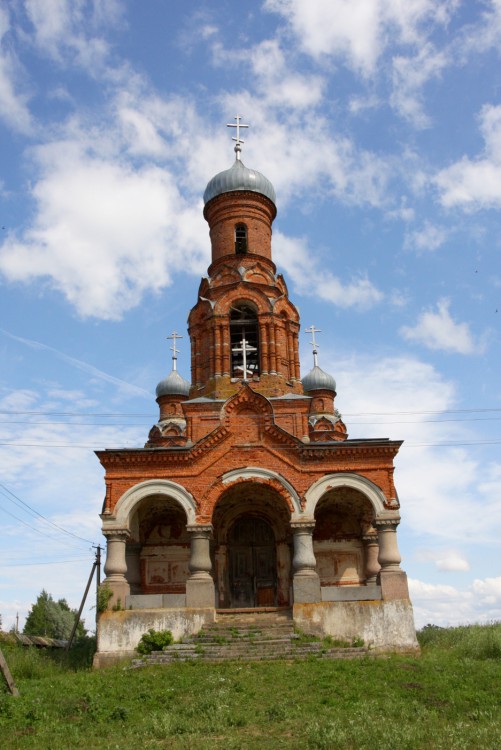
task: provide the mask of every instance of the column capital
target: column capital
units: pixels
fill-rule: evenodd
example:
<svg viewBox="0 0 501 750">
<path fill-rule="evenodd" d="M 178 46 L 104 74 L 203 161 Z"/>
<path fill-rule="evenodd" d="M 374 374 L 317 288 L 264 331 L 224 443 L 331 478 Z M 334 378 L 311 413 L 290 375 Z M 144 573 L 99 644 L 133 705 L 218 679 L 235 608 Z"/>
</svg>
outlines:
<svg viewBox="0 0 501 750">
<path fill-rule="evenodd" d="M 378 531 L 385 531 L 387 530 L 396 531 L 397 528 L 400 522 L 400 518 L 376 518 L 373 523 Z"/>
<path fill-rule="evenodd" d="M 121 541 L 126 542 L 130 537 L 130 530 L 121 528 L 118 529 L 108 528 L 102 530 L 103 535 L 106 537 L 107 541 Z"/>
<path fill-rule="evenodd" d="M 377 545 L 379 544 L 377 532 L 375 533 L 369 533 L 365 534 L 362 536 L 362 540 L 365 545 Z"/>
<path fill-rule="evenodd" d="M 292 530 L 295 533 L 302 531 L 306 533 L 312 533 L 315 527 L 316 523 L 315 519 L 307 518 L 309 519 L 291 521 L 290 524 Z"/>
<path fill-rule="evenodd" d="M 189 534 L 194 535 L 198 535 L 202 537 L 208 537 L 212 534 L 213 530 L 213 524 L 191 524 L 186 527 Z"/>
</svg>

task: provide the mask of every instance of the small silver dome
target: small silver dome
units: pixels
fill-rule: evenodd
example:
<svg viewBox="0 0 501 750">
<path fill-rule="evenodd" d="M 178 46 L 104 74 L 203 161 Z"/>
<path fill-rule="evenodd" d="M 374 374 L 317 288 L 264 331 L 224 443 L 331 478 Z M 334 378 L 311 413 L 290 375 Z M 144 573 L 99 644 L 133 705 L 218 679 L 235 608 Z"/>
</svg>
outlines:
<svg viewBox="0 0 501 750">
<path fill-rule="evenodd" d="M 239 191 L 250 191 L 262 194 L 276 204 L 276 195 L 272 183 L 263 175 L 258 171 L 246 168 L 240 159 L 236 159 L 231 168 L 221 172 L 214 176 L 209 182 L 204 193 L 203 199 L 205 204 L 215 197 L 228 192 Z"/>
<path fill-rule="evenodd" d="M 172 370 L 168 376 L 157 385 L 156 392 L 157 398 L 168 395 L 173 395 L 188 396 L 190 390 L 191 384 L 180 375 L 176 370 Z"/>
<path fill-rule="evenodd" d="M 336 383 L 334 378 L 316 365 L 302 380 L 303 387 L 305 392 L 308 392 L 321 389 L 328 390 L 335 392 L 336 388 Z"/>
</svg>

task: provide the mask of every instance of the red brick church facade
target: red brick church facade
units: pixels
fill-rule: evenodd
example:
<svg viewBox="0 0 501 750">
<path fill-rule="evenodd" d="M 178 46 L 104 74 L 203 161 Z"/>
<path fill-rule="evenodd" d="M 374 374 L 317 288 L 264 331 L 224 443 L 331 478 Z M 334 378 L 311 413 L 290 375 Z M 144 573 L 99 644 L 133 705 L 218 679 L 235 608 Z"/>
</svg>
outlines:
<svg viewBox="0 0 501 750">
<path fill-rule="evenodd" d="M 287 608 L 302 630 L 344 638 L 358 636 L 380 650 L 417 647 L 406 577 L 400 566 L 397 538 L 399 503 L 393 480 L 393 462 L 401 443 L 385 439 L 350 440 L 335 404 L 335 380 L 316 365 L 301 380 L 298 342 L 300 316 L 272 259 L 272 223 L 277 213 L 273 185 L 261 174 L 242 165 L 238 140 L 234 165 L 210 180 L 204 195 L 204 214 L 210 229 L 212 260 L 187 321 L 191 348 L 191 383 L 181 377 L 176 368 L 156 387 L 160 421 L 151 429 L 145 448 L 104 450 L 97 453 L 106 473 L 106 495 L 102 516 L 103 532 L 107 539 L 106 584 L 114 594 L 99 621 L 97 665 L 131 652 L 147 628 L 170 628 L 178 638 L 217 618 L 217 610 Z"/>
</svg>

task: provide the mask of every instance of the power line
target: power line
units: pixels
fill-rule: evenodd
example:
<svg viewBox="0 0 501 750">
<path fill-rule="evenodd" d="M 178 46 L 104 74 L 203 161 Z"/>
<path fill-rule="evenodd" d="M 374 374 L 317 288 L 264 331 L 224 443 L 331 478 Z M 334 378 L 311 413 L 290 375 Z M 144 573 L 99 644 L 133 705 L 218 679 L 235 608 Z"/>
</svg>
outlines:
<svg viewBox="0 0 501 750">
<path fill-rule="evenodd" d="M 134 413 L 88 413 L 86 414 L 82 412 L 54 412 L 32 411 L 0 411 L 0 414 L 8 415 L 33 416 L 37 415 L 42 416 L 55 416 L 59 417 L 66 416 L 70 417 L 75 416 L 81 417 L 84 416 L 92 417 L 115 418 L 127 417 L 130 418 L 155 418 L 149 413 L 144 413 L 140 414 Z"/>
<path fill-rule="evenodd" d="M 60 526 L 44 516 L 33 508 L 27 503 L 20 498 L 13 492 L 4 485 L 0 483 L 0 488 L 7 492 L 20 503 L 27 508 L 36 516 L 42 519 L 47 523 L 55 528 L 59 531 L 75 538 L 86 543 L 93 544 L 93 542 L 82 537 Z M 10 501 L 14 503 L 14 502 L 11 498 L 7 497 Z"/>
<path fill-rule="evenodd" d="M 410 420 L 392 420 L 370 421 L 354 421 L 350 424 L 358 425 L 362 424 L 371 425 L 400 424 L 418 424 L 433 423 L 438 424 L 452 422 L 494 421 L 501 421 L 501 416 L 497 417 L 480 417 L 458 418 Z M 40 425 L 82 426 L 94 426 L 106 428 L 121 427 L 149 427 L 152 423 L 119 423 L 107 424 L 99 422 L 38 421 L 30 423 L 30 428 Z M 0 420 L 0 424 L 11 425 L 22 425 L 26 427 L 26 421 L 10 421 Z M 254 418 L 250 415 L 246 415 L 245 419 L 252 420 L 259 419 L 258 415 Z M 343 412 L 343 417 L 353 416 Z"/>
<path fill-rule="evenodd" d="M 26 443 L 0 442 L 0 446 L 24 447 L 65 448 L 73 450 L 115 451 L 128 450 L 144 450 L 139 446 L 123 446 L 119 447 L 115 446 L 109 447 L 104 446 L 98 447 L 94 444 L 66 444 L 38 443 L 34 444 Z M 426 445 L 430 447 L 447 447 L 454 444 L 461 445 L 469 445 L 473 446 L 495 444 L 501 444 L 501 439 L 499 440 L 474 440 L 466 442 L 451 443 L 447 442 L 423 443 L 414 443 L 404 440 L 403 447 L 404 448 Z M 276 450 L 290 450 L 279 443 L 267 443 L 268 446 Z M 324 443 L 315 443 L 311 444 L 302 444 L 305 448 L 313 446 L 326 447 Z M 350 440 L 363 441 L 365 438 L 352 438 Z M 369 442 L 379 438 L 366 438 Z M 345 441 L 333 441 L 342 445 Z M 181 448 L 184 446 L 176 446 L 176 448 Z M 252 442 L 251 447 L 256 446 Z M 380 440 L 387 440 L 384 437 Z M 333 440 L 328 443 L 332 444 Z"/>
<path fill-rule="evenodd" d="M 460 414 L 485 413 L 501 412 L 501 407 L 483 407 L 479 408 L 457 409 L 429 410 L 389 411 L 353 412 L 343 412 L 345 417 L 370 416 L 390 416 L 423 415 Z M 0 410 L 0 414 L 7 415 L 30 416 L 82 417 L 111 418 L 141 418 L 156 419 L 156 416 L 150 413 L 101 413 L 65 412 L 23 411 L 4 411 Z"/>
<path fill-rule="evenodd" d="M 73 558 L 69 560 L 52 561 L 48 561 L 28 563 L 14 563 L 12 564 L 8 563 L 6 564 L 2 563 L 2 567 L 37 567 L 40 565 L 55 565 L 66 564 L 75 562 L 79 562 L 83 560 L 89 560 L 89 556 L 80 556 L 82 557 Z"/>
<path fill-rule="evenodd" d="M 42 530 L 38 529 L 4 508 L 0 506 L 0 510 L 25 526 L 31 530 L 39 534 L 44 537 L 56 542 L 62 544 L 67 547 L 74 547 L 74 545 L 70 545 L 64 540 L 58 538 L 49 534 L 43 532 Z"/>
</svg>

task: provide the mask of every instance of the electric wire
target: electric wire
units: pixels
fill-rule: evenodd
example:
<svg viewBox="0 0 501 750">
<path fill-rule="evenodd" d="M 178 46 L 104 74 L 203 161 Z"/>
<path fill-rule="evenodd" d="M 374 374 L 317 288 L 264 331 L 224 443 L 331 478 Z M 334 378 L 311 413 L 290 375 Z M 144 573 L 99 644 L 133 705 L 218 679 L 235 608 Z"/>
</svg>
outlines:
<svg viewBox="0 0 501 750">
<path fill-rule="evenodd" d="M 54 536 L 43 532 L 42 530 L 38 529 L 4 508 L 0 506 L 0 511 L 6 514 L 36 533 L 57 543 L 62 544 L 67 548 L 74 549 L 74 545 L 70 545 L 67 541 Z"/>
<path fill-rule="evenodd" d="M 365 416 L 391 416 L 414 415 L 464 414 L 501 412 L 501 407 L 482 407 L 478 408 L 458 409 L 428 410 L 388 411 L 352 412 L 343 412 L 346 417 Z M 87 413 L 79 412 L 60 412 L 28 411 L 0 410 L 0 414 L 7 415 L 32 416 L 83 417 L 81 416 L 107 418 L 142 418 L 155 419 L 155 416 L 150 413 L 119 413 L 91 412 Z"/>
<path fill-rule="evenodd" d="M 89 556 L 74 558 L 68 560 L 52 561 L 32 562 L 26 563 L 20 562 L 12 563 L 2 563 L 2 567 L 37 567 L 40 565 L 51 565 L 70 564 L 75 562 L 79 562 L 85 560 L 89 561 Z"/>
<path fill-rule="evenodd" d="M 124 445 L 119 447 L 115 446 L 109 447 L 98 447 L 94 444 L 58 444 L 46 443 L 40 444 L 0 442 L 0 446 L 25 447 L 64 448 L 75 450 L 92 450 L 96 452 L 106 451 L 137 450 L 143 450 L 143 448 L 137 445 L 131 446 Z M 467 446 L 496 445 L 501 443 L 501 439 L 497 440 L 477 440 L 452 442 L 416 443 L 405 440 L 403 442 L 402 448 L 408 448 L 421 447 L 425 445 L 429 447 L 449 447 L 450 445 Z M 290 450 L 279 443 L 267 443 L 270 447 L 276 450 Z M 304 448 L 318 447 L 319 449 L 325 447 L 325 443 L 302 444 Z M 351 441 L 364 441 L 364 438 L 352 438 Z M 342 446 L 345 441 L 334 441 Z M 367 438 L 367 440 L 372 441 L 379 439 L 377 438 Z M 249 444 L 249 447 L 255 447 L 255 444 Z M 181 449 L 184 446 L 174 446 Z M 388 438 L 381 438 L 385 442 Z M 333 440 L 328 443 L 332 444 Z M 83 540 L 92 543 L 88 540 Z"/>
<path fill-rule="evenodd" d="M 86 543 L 93 544 L 95 543 L 82 537 L 70 531 L 55 523 L 33 508 L 19 497 L 7 487 L 4 484 L 0 483 L 0 491 L 5 490 L 1 494 L 15 504 L 17 504 L 11 498 L 5 495 L 5 491 L 10 494 L 16 500 L 24 506 L 36 516 L 42 519 L 51 526 L 61 532 Z"/>
</svg>

